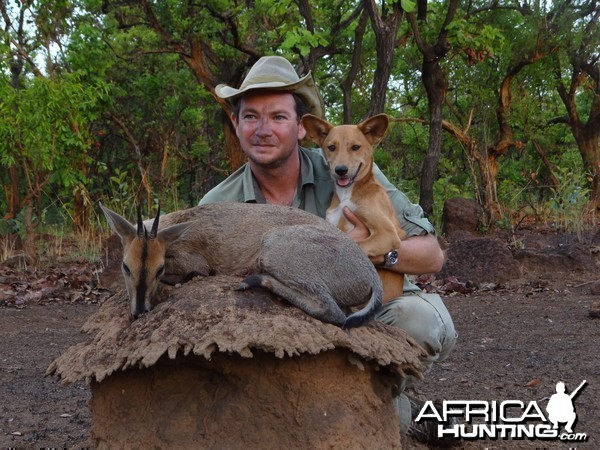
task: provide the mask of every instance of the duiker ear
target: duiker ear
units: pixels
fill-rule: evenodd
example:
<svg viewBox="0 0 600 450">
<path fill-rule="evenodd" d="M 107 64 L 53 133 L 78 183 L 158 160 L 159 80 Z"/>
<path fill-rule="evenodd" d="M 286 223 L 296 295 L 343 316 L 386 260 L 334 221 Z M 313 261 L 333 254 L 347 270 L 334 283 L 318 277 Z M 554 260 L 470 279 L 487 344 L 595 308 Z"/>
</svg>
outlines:
<svg viewBox="0 0 600 450">
<path fill-rule="evenodd" d="M 98 202 L 111 228 L 115 233 L 119 235 L 124 243 L 134 238 L 136 234 L 136 228 L 124 218 L 115 212 L 107 208 L 100 202 Z"/>
<path fill-rule="evenodd" d="M 308 137 L 319 146 L 322 147 L 322 143 L 328 135 L 330 131 L 333 127 L 330 123 L 318 117 L 311 114 L 307 114 L 302 117 L 302 124 L 307 133 Z"/>
<path fill-rule="evenodd" d="M 358 127 L 372 146 L 376 145 L 382 140 L 386 133 L 389 123 L 389 117 L 385 114 L 378 114 L 367 119 L 359 124 L 358 123 Z"/>
<path fill-rule="evenodd" d="M 173 243 L 177 241 L 181 236 L 186 229 L 193 223 L 191 222 L 185 222 L 170 226 L 162 230 L 158 231 L 157 239 L 165 244 L 167 248 Z"/>
</svg>

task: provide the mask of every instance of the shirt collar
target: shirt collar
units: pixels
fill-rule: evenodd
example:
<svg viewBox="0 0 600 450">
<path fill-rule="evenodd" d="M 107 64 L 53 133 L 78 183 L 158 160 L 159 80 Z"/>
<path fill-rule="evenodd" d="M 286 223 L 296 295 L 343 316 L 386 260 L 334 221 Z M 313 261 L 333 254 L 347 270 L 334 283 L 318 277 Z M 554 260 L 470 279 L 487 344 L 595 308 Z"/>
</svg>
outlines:
<svg viewBox="0 0 600 450">
<path fill-rule="evenodd" d="M 245 203 L 257 203 L 258 201 L 256 193 L 254 188 L 255 184 L 254 178 L 249 164 L 246 163 L 242 179 L 243 185 L 242 194 L 243 198 L 239 199 Z"/>
<path fill-rule="evenodd" d="M 301 172 L 301 186 L 302 188 L 307 185 L 314 185 L 315 181 L 313 164 L 311 160 L 306 153 L 306 151 L 303 147 L 299 147 L 300 160 Z"/>
<path fill-rule="evenodd" d="M 265 203 L 264 197 L 260 191 L 250 168 L 250 164 L 246 163 L 242 179 L 243 185 L 242 196 L 241 201 L 247 203 Z M 299 146 L 300 168 L 301 172 L 300 181 L 300 185 L 294 203 L 295 207 L 303 189 L 306 185 L 314 185 L 315 181 L 314 175 L 313 164 L 303 148 Z"/>
</svg>

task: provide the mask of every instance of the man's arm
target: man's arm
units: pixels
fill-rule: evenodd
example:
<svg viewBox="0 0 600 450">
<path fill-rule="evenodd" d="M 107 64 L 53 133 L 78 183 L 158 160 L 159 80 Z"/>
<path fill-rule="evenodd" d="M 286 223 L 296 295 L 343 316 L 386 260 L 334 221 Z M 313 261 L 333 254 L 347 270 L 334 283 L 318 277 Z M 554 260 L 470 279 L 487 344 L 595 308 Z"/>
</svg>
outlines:
<svg viewBox="0 0 600 450">
<path fill-rule="evenodd" d="M 436 273 L 440 271 L 444 262 L 444 254 L 434 234 L 424 234 L 423 235 L 413 236 L 403 240 L 398 250 L 398 262 L 388 270 L 403 274 L 410 274 L 415 275 L 432 273 Z M 365 225 L 348 208 L 344 208 L 344 214 L 347 220 L 354 225 L 354 229 L 347 234 L 356 242 L 363 240 L 369 236 L 369 232 Z M 370 259 L 376 265 L 381 265 L 384 261 L 384 254 Z"/>
</svg>

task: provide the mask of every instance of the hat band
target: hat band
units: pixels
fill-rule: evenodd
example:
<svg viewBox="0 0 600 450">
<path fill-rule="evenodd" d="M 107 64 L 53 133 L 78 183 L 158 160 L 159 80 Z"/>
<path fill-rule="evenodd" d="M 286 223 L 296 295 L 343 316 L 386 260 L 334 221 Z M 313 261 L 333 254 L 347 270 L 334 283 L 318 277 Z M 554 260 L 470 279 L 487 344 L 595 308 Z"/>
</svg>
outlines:
<svg viewBox="0 0 600 450">
<path fill-rule="evenodd" d="M 239 89 L 241 91 L 251 86 L 258 85 L 269 85 L 273 87 L 284 86 L 292 85 L 301 80 L 298 79 L 294 80 L 290 80 L 287 78 L 277 77 L 271 74 L 272 75 L 256 76 L 251 79 L 246 79 L 242 84 Z"/>
</svg>

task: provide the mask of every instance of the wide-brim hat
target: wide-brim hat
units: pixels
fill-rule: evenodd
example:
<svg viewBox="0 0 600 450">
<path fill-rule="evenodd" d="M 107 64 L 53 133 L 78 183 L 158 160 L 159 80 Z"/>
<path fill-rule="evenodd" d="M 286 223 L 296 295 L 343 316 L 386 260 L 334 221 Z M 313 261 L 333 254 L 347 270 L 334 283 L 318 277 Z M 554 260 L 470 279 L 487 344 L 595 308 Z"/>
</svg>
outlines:
<svg viewBox="0 0 600 450">
<path fill-rule="evenodd" d="M 300 96 L 311 109 L 311 113 L 320 117 L 324 117 L 324 106 L 323 101 L 316 87 L 310 71 L 302 77 L 299 77 L 292 65 L 287 59 L 279 56 L 266 56 L 259 59 L 251 68 L 244 79 L 239 88 L 236 89 L 225 84 L 220 84 L 215 87 L 215 92 L 218 97 L 231 101 L 250 91 L 261 90 L 280 91 L 294 93 Z"/>
</svg>

